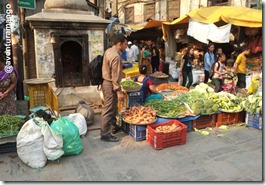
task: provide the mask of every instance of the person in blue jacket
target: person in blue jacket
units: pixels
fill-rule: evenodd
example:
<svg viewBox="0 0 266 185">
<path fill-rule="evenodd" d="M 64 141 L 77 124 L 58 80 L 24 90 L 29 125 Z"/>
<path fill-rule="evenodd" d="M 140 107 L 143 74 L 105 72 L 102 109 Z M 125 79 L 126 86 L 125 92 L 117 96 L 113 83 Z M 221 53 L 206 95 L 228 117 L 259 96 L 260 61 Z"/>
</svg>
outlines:
<svg viewBox="0 0 266 185">
<path fill-rule="evenodd" d="M 214 58 L 216 58 L 214 52 L 215 47 L 213 43 L 210 43 L 208 46 L 208 51 L 205 53 L 204 58 L 204 72 L 205 76 L 204 83 L 207 83 L 209 79 L 210 75 L 210 72 L 212 64 L 214 63 L 216 59 Z"/>
</svg>

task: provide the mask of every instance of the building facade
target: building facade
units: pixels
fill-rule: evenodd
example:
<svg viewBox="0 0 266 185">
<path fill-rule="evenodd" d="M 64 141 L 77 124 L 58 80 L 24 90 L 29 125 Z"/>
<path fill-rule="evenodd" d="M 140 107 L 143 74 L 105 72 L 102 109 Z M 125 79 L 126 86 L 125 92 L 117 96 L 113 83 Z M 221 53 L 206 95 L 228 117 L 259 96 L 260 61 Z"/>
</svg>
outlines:
<svg viewBox="0 0 266 185">
<path fill-rule="evenodd" d="M 216 6 L 227 6 L 248 7 L 261 9 L 261 4 L 262 4 L 261 0 L 196 0 L 198 1 L 192 0 L 106 0 L 106 7 L 112 9 L 112 15 L 119 17 L 120 23 L 127 24 L 138 24 L 140 25 L 149 20 L 171 21 L 182 16 L 191 11 L 197 9 L 201 7 Z"/>
</svg>

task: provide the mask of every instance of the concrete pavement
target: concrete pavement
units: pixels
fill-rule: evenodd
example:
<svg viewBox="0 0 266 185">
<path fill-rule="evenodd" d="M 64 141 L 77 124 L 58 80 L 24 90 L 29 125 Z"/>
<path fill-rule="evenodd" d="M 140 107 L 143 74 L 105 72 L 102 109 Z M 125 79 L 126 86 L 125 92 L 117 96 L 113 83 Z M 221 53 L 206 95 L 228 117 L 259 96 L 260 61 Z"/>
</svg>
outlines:
<svg viewBox="0 0 266 185">
<path fill-rule="evenodd" d="M 191 132 L 187 133 L 187 137 L 186 144 L 174 146 L 160 150 L 153 149 L 146 141 L 136 142 L 129 136 L 121 132 L 116 135 L 121 139 L 119 143 L 110 143 L 101 141 L 99 137 L 99 130 L 91 131 L 82 140 L 84 149 L 80 155 L 61 157 L 59 161 L 49 161 L 43 169 L 33 169 L 29 167 L 20 160 L 16 153 L 10 153 L 0 154 L 0 179 L 3 181 L 243 181 L 258 182 L 264 180 L 263 167 L 263 132 L 254 128 L 231 126 L 229 130 L 221 130 L 218 128 L 213 129 L 208 136 L 203 136 L 195 132 Z M 95 128 L 100 126 L 100 115 L 96 115 L 95 120 L 95 125 L 88 128 Z"/>
</svg>

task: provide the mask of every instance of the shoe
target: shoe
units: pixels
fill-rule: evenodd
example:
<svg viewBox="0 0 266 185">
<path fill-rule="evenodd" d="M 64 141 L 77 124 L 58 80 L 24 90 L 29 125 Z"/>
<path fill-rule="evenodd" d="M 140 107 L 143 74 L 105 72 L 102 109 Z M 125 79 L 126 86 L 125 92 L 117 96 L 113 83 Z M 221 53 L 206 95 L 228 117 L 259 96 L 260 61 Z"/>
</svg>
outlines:
<svg viewBox="0 0 266 185">
<path fill-rule="evenodd" d="M 113 142 L 117 142 L 120 140 L 118 138 L 114 136 L 109 133 L 105 135 L 103 134 L 101 134 L 101 139 L 102 141 Z"/>
<path fill-rule="evenodd" d="M 111 134 L 113 134 L 113 135 L 117 133 L 121 130 L 121 127 L 117 126 L 114 126 L 111 130 Z"/>
</svg>

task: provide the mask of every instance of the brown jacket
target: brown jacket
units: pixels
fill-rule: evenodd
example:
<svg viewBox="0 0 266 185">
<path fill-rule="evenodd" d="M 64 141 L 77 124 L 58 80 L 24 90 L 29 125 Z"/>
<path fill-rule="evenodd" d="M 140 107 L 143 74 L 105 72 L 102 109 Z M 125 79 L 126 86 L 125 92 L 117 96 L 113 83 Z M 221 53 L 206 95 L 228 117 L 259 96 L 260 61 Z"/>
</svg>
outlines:
<svg viewBox="0 0 266 185">
<path fill-rule="evenodd" d="M 108 81 L 112 81 L 113 85 L 113 89 L 114 91 L 118 91 L 121 90 L 120 84 L 122 77 L 122 60 L 121 56 L 122 52 L 115 47 L 117 46 L 113 46 L 105 51 L 105 52 L 103 60 L 102 73 L 103 79 Z"/>
</svg>

